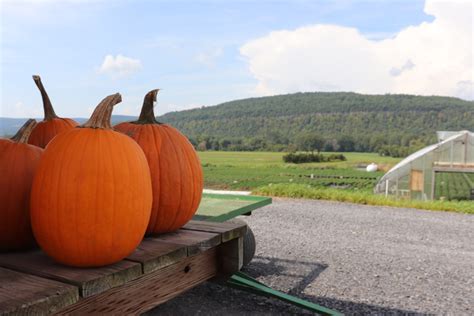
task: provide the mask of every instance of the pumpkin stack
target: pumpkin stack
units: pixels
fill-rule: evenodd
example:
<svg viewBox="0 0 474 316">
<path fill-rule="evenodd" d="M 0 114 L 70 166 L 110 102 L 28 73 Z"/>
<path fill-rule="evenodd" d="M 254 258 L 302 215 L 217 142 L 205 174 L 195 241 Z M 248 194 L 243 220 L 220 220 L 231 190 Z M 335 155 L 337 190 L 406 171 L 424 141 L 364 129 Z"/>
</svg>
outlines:
<svg viewBox="0 0 474 316">
<path fill-rule="evenodd" d="M 134 251 L 146 233 L 152 234 L 176 231 L 193 217 L 201 200 L 203 185 L 203 174 L 197 154 L 188 139 L 173 127 L 157 122 L 154 115 L 154 104 L 159 89 L 153 90 L 146 94 L 138 121 L 118 124 L 115 132 L 110 123 L 113 107 L 122 101 L 119 93 L 104 98 L 98 105 L 87 122 L 79 126 L 72 120 L 57 117 L 39 76 L 32 76 L 42 95 L 45 119 L 37 124 L 35 120 L 29 120 L 12 139 L 0 139 L 0 242 L 0 251 L 26 248 L 36 241 L 47 254 L 58 262 L 75 267 L 96 267 L 111 264 L 121 260 Z"/>
<path fill-rule="evenodd" d="M 34 81 L 40 91 L 42 98 L 43 102 L 44 114 L 44 120 L 38 123 L 32 132 L 29 138 L 29 143 L 40 147 L 45 148 L 48 143 L 58 134 L 73 128 L 79 124 L 71 119 L 58 117 L 55 112 L 48 95 L 41 81 L 40 76 L 34 74 L 33 79 Z"/>
<path fill-rule="evenodd" d="M 152 180 L 153 196 L 153 203 L 150 219 L 146 233 L 163 233 L 177 230 L 189 221 L 197 210 L 201 199 L 203 186 L 203 175 L 199 159 L 193 147 L 186 137 L 173 127 L 156 121 L 154 114 L 154 104 L 159 90 L 155 89 L 147 93 L 144 99 L 143 105 L 138 121 L 116 124 L 115 129 L 133 138 L 143 150 L 148 161 Z"/>
<path fill-rule="evenodd" d="M 1 207 L 0 214 L 0 250 L 17 250 L 34 245 L 34 240 L 30 224 L 30 193 L 34 174 L 43 151 L 41 148 L 27 144 L 28 137 L 36 124 L 36 120 L 29 119 L 12 139 L 0 139 L 0 203 Z"/>
<path fill-rule="evenodd" d="M 110 121 L 113 106 L 121 101 L 121 96 L 117 93 L 102 100 L 86 123 L 57 135 L 46 148 L 35 175 L 31 195 L 31 221 L 34 234 L 38 243 L 46 253 L 60 263 L 80 267 L 90 267 L 107 265 L 118 261 L 130 254 L 142 240 L 149 221 L 152 203 L 152 188 L 149 168 L 145 155 L 137 143 L 128 137 L 112 130 Z"/>
</svg>

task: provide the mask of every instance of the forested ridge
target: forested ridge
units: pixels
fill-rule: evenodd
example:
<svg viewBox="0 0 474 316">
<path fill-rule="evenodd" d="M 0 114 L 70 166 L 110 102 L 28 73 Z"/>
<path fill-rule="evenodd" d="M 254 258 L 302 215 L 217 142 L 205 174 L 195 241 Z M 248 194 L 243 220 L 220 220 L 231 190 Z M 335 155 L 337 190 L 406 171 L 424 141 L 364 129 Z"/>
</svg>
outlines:
<svg viewBox="0 0 474 316">
<path fill-rule="evenodd" d="M 376 152 L 396 156 L 403 156 L 416 149 L 436 141 L 435 131 L 440 130 L 453 130 L 474 129 L 474 102 L 449 97 L 401 95 L 367 95 L 352 93 L 317 93 L 302 93 L 238 100 L 214 106 L 177 112 L 170 112 L 158 118 L 159 121 L 168 123 L 183 131 L 199 149 L 230 150 L 295 150 L 296 138 L 306 134 L 315 134 L 323 138 L 325 142 L 323 150 L 332 151 L 353 151 Z"/>
</svg>

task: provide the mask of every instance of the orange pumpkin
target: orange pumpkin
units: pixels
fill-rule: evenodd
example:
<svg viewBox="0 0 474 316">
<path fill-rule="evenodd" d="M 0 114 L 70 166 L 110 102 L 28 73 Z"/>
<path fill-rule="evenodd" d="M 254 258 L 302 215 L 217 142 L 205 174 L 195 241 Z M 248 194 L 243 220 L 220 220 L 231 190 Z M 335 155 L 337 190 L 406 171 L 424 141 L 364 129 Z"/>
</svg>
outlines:
<svg viewBox="0 0 474 316">
<path fill-rule="evenodd" d="M 195 213 L 201 200 L 203 185 L 203 175 L 199 159 L 193 147 L 186 137 L 177 130 L 171 126 L 157 122 L 154 115 L 153 107 L 159 89 L 150 91 L 145 97 L 139 120 L 132 122 L 121 123 L 115 126 L 115 129 L 130 136 L 136 140 L 145 153 L 149 164 L 152 179 L 153 197 L 153 205 L 149 224 L 146 233 L 162 233 L 177 230 L 189 221 Z"/>
<path fill-rule="evenodd" d="M 45 148 L 48 143 L 58 134 L 65 131 L 73 128 L 79 124 L 75 121 L 68 118 L 59 118 L 55 113 L 48 95 L 43 85 L 39 76 L 35 75 L 32 77 L 40 91 L 43 100 L 44 114 L 44 120 L 38 123 L 29 138 L 29 143 L 40 147 Z"/>
<path fill-rule="evenodd" d="M 41 148 L 27 144 L 28 137 L 36 124 L 36 120 L 30 119 L 23 126 L 13 138 L 9 139 L 0 139 L 0 246 L 0 250 L 15 250 L 29 247 L 34 244 L 34 240 L 30 223 L 30 192 L 34 174 L 43 151 Z"/>
<path fill-rule="evenodd" d="M 60 263 L 80 267 L 90 267 L 107 265 L 118 261 L 130 254 L 142 240 L 149 220 L 152 201 L 152 193 L 150 173 L 145 155 L 137 143 L 124 135 L 112 130 L 110 120 L 113 106 L 122 101 L 119 93 L 106 97 L 98 106 L 87 123 L 57 135 L 46 148 L 33 182 L 31 197 L 31 220 L 34 234 L 39 245 L 46 253 Z"/>
</svg>

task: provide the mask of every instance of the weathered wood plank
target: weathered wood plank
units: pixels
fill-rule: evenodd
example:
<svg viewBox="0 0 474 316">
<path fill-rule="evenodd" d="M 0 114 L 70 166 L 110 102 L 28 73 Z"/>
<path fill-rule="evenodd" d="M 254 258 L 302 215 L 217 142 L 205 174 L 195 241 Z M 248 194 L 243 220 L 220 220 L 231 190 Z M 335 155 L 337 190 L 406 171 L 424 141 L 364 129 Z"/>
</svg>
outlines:
<svg viewBox="0 0 474 316">
<path fill-rule="evenodd" d="M 148 310 L 211 278 L 216 275 L 218 271 L 217 250 L 214 248 L 198 254 L 194 256 L 185 258 L 179 262 L 164 268 L 145 275 L 128 283 L 100 294 L 84 299 L 62 310 L 57 314 L 64 315 L 83 315 L 87 314 L 106 315 L 134 315 L 142 313 Z"/>
<path fill-rule="evenodd" d="M 3 268 L 0 268 L 0 315 L 47 315 L 76 302 L 79 300 L 78 288 L 74 286 L 30 275 Z"/>
<path fill-rule="evenodd" d="M 217 275 L 223 276 L 233 273 L 241 267 L 242 257 L 242 241 L 246 228 L 245 224 L 227 223 L 208 223 L 190 222 L 185 229 L 172 233 L 146 238 L 128 258 L 116 264 L 100 268 L 84 269 L 68 267 L 56 263 L 39 250 L 22 253 L 8 253 L 0 254 L 0 266 L 12 269 L 12 273 L 68 286 L 76 291 L 76 301 L 79 293 L 85 298 L 59 312 L 63 313 L 83 314 L 87 313 L 104 314 L 137 314 L 145 311 L 176 296 L 180 293 L 196 285 Z M 54 301 L 55 297 L 39 305 L 35 303 L 35 298 L 28 297 L 24 306 L 26 314 L 46 314 L 68 304 Z M 0 278 L 0 293 L 9 289 Z M 39 290 L 33 294 L 44 292 Z M 31 309 L 35 305 L 40 307 Z M 41 286 L 41 282 L 35 282 Z"/>
<path fill-rule="evenodd" d="M 145 238 L 133 253 L 127 257 L 127 260 L 138 262 L 142 264 L 143 272 L 145 274 L 172 264 L 187 256 L 187 251 L 186 246 L 175 244 L 161 242 L 155 238 Z"/>
<path fill-rule="evenodd" d="M 0 254 L 0 266 L 21 272 L 34 275 L 67 283 L 77 286 L 82 297 L 87 297 L 104 291 L 117 286 L 121 285 L 142 275 L 142 269 L 139 263 L 124 260 L 114 264 L 105 267 L 95 268 L 78 268 L 68 267 L 55 262 L 43 252 L 39 250 L 19 253 L 6 253 Z"/>
<path fill-rule="evenodd" d="M 243 223 L 228 222 L 218 223 L 214 222 L 202 221 L 190 220 L 182 229 L 189 230 L 216 233 L 221 234 L 221 242 L 226 242 L 230 240 L 244 236 L 247 230 L 247 226 Z"/>
<path fill-rule="evenodd" d="M 219 267 L 220 275 L 223 277 L 229 277 L 233 274 L 237 272 L 242 268 L 243 264 L 243 237 L 239 237 L 241 238 L 234 239 L 220 245 L 218 249 Z"/>
<path fill-rule="evenodd" d="M 187 250 L 187 255 L 191 256 L 207 250 L 211 248 L 215 247 L 221 243 L 221 235 L 219 234 L 196 231 L 179 229 L 177 232 L 168 233 L 154 237 L 153 237 L 157 242 L 161 242 L 174 244 L 186 246 Z"/>
</svg>

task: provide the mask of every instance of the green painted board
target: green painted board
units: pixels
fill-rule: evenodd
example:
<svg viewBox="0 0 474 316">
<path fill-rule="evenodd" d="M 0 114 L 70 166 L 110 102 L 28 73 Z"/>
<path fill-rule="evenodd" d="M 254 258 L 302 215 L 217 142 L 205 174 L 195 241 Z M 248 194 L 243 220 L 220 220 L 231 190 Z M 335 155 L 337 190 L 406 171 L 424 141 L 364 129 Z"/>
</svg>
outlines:
<svg viewBox="0 0 474 316">
<path fill-rule="evenodd" d="M 204 220 L 218 222 L 223 222 L 237 216 L 245 214 L 264 206 L 272 203 L 272 199 L 269 197 L 253 196 L 240 195 L 224 194 L 208 194 L 204 193 L 200 205 L 196 214 L 193 219 L 198 220 Z"/>
</svg>

